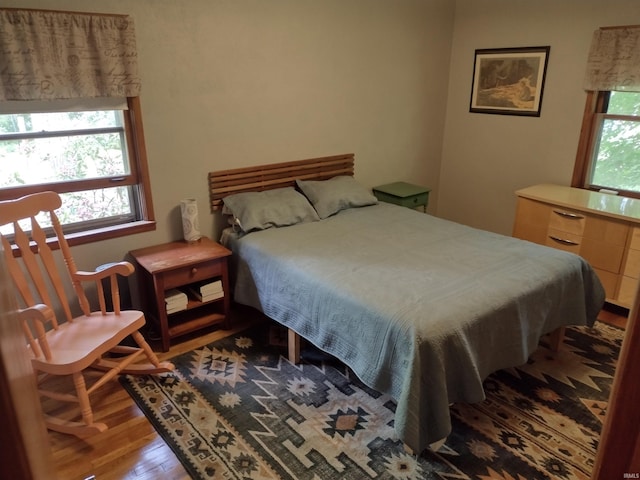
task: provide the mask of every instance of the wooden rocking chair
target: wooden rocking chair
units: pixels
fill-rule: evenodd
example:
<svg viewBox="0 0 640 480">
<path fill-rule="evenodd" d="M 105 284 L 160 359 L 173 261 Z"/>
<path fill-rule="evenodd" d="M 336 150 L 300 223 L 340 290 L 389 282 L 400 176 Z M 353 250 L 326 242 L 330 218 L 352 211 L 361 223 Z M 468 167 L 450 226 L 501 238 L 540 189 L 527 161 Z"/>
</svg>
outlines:
<svg viewBox="0 0 640 480">
<path fill-rule="evenodd" d="M 43 192 L 0 203 L 0 226 L 12 224 L 14 233 L 10 235 L 0 234 L 7 265 L 23 307 L 19 312 L 35 372 L 38 378 L 38 389 L 40 394 L 55 401 L 77 403 L 80 411 L 71 415 L 64 410 L 58 416 L 45 415 L 45 425 L 50 429 L 84 438 L 106 430 L 106 424 L 94 422 L 89 396 L 98 388 L 119 374 L 150 374 L 171 371 L 175 367 L 169 362 L 160 362 L 139 331 L 146 321 L 143 312 L 131 310 L 121 311 L 117 275 L 130 275 L 135 269 L 129 262 L 118 262 L 96 272 L 78 272 L 55 211 L 62 205 L 58 193 Z M 62 253 L 82 314 L 74 317 L 51 246 L 57 243 Z M 95 282 L 100 310 L 92 313 L 82 282 Z M 107 312 L 102 280 L 109 278 L 113 312 Z M 54 390 L 61 385 L 60 376 L 72 378 L 75 394 Z M 50 223 L 55 235 L 49 238 L 37 219 L 44 217 L 43 224 Z M 84 375 L 90 370 L 101 375 L 87 387 Z M 120 345 L 127 336 L 132 336 L 138 347 Z M 144 358 L 150 363 L 140 364 L 133 361 Z M 59 322 L 57 316 L 65 319 Z"/>
</svg>

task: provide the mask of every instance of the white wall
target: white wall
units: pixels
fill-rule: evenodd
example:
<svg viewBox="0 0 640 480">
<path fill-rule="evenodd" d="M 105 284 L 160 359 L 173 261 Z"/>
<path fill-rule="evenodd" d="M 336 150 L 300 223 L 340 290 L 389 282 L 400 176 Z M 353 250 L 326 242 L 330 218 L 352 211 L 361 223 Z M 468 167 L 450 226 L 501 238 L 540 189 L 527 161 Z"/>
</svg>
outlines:
<svg viewBox="0 0 640 480">
<path fill-rule="evenodd" d="M 198 200 L 202 233 L 214 237 L 214 216 L 209 213 L 207 173 L 213 170 L 352 152 L 356 154 L 356 178 L 368 186 L 399 180 L 414 181 L 437 188 L 445 113 L 454 4 L 448 0 L 102 0 L 96 3 L 79 0 L 2 0 L 0 6 L 130 14 L 135 20 L 142 83 L 141 101 L 157 226 L 157 231 L 76 247 L 76 261 L 83 269 L 120 258 L 133 248 L 180 239 L 182 235 L 178 204 L 182 198 L 193 197 Z"/>
<path fill-rule="evenodd" d="M 515 211 L 515 190 L 533 184 L 546 182 L 570 185 L 585 101 L 582 84 L 592 32 L 601 26 L 640 24 L 640 0 L 543 0 L 526 2 L 510 0 L 457 0 L 451 62 L 449 90 L 437 212 L 439 216 L 481 228 L 510 235 Z M 540 118 L 469 113 L 469 106 L 475 49 L 532 46 L 551 45 Z"/>
</svg>

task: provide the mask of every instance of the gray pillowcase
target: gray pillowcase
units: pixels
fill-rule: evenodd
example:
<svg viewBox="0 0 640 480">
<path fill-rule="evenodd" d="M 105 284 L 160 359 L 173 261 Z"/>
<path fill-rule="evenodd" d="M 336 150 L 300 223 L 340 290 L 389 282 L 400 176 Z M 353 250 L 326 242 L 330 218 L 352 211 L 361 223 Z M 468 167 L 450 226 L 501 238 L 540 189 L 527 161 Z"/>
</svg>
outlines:
<svg viewBox="0 0 640 480">
<path fill-rule="evenodd" d="M 359 207 L 377 204 L 378 201 L 371 191 L 360 184 L 352 176 L 337 176 L 328 180 L 320 181 L 312 181 L 296 180 L 297 186 L 310 201 L 321 219 L 326 218 L 342 210 L 355 207 Z"/>
<path fill-rule="evenodd" d="M 245 233 L 275 227 L 287 226 L 305 222 L 318 221 L 319 217 L 306 198 L 292 187 L 285 187 L 261 192 L 246 192 L 229 195 L 223 199 L 224 204 L 238 221 L 241 228 Z"/>
</svg>

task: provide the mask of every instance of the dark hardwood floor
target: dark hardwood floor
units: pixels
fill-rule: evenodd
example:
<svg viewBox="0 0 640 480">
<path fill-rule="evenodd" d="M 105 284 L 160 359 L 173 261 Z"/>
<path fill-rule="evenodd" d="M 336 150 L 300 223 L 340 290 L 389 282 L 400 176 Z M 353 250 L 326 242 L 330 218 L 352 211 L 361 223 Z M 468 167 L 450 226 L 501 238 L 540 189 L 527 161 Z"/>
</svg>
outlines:
<svg viewBox="0 0 640 480">
<path fill-rule="evenodd" d="M 621 328 L 625 328 L 627 323 L 627 318 L 629 313 L 628 309 L 620 307 L 614 305 L 606 304 L 604 309 L 600 313 L 598 317 L 599 320 L 610 324 L 615 325 Z"/>
</svg>

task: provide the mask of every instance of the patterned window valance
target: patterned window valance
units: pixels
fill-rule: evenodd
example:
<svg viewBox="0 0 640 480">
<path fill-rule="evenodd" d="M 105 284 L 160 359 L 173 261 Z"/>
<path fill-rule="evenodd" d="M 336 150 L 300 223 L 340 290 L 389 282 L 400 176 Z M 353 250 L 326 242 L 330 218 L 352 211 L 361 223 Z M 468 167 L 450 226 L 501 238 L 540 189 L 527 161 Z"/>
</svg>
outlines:
<svg viewBox="0 0 640 480">
<path fill-rule="evenodd" d="M 593 38 L 589 54 L 585 79 L 585 90 L 602 91 L 629 91 L 640 92 L 640 26 L 626 26 L 622 27 L 610 27 L 602 28 L 594 32 Z"/>
<path fill-rule="evenodd" d="M 139 95 L 140 83 L 138 72 L 136 42 L 133 19 L 129 16 L 36 10 L 0 9 L 0 100 L 36 100 L 107 97 L 133 97 Z"/>
</svg>

